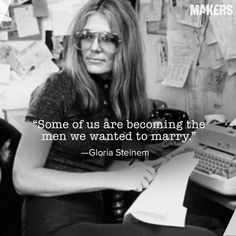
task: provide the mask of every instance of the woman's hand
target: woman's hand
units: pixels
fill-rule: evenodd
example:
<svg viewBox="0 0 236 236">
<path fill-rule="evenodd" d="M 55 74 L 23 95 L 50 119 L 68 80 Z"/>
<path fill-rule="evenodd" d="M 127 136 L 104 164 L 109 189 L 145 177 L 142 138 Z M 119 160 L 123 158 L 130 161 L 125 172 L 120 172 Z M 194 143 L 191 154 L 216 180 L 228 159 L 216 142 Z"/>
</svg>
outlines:
<svg viewBox="0 0 236 236">
<path fill-rule="evenodd" d="M 155 169 L 152 167 L 144 163 L 139 161 L 135 161 L 134 163 L 122 170 L 115 171 L 113 172 L 114 174 L 112 179 L 111 177 L 111 181 L 113 181 L 114 185 L 113 185 L 116 190 L 128 191 L 132 190 L 140 192 L 147 188 L 149 186 L 153 179 L 155 175 Z"/>
<path fill-rule="evenodd" d="M 160 157 L 162 158 L 159 158 L 155 160 L 145 160 L 145 161 L 144 163 L 154 168 L 155 170 L 155 172 L 157 172 L 159 168 L 165 164 L 170 160 L 165 157 Z"/>
</svg>

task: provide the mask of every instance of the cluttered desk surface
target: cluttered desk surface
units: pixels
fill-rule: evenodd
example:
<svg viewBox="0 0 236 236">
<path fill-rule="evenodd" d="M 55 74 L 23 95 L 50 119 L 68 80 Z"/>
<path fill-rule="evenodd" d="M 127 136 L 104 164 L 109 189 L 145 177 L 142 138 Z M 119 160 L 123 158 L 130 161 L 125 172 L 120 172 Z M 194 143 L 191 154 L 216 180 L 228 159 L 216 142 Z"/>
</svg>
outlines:
<svg viewBox="0 0 236 236">
<path fill-rule="evenodd" d="M 186 150 L 186 148 L 194 147 L 195 155 L 199 160 L 200 166 L 202 169 L 201 162 L 205 165 L 206 159 L 201 154 L 199 158 L 198 151 L 200 150 L 205 156 L 205 151 L 210 152 L 206 155 L 208 159 L 212 158 L 211 151 L 218 152 L 219 156 L 222 160 L 220 163 L 223 169 L 218 173 L 211 173 L 212 169 L 209 168 L 203 172 L 195 170 L 190 177 L 189 188 L 192 192 L 197 194 L 210 200 L 230 210 L 236 210 L 236 192 L 235 185 L 236 181 L 235 170 L 236 160 L 234 156 L 234 143 L 236 140 L 236 134 L 232 133 L 231 128 L 225 129 L 221 127 L 216 127 L 210 126 L 203 130 L 200 130 L 200 132 L 197 136 L 194 143 L 199 142 L 203 143 L 208 145 L 194 146 L 192 145 L 193 141 L 190 144 L 186 143 L 177 148 L 173 146 L 166 147 L 163 143 L 159 143 L 151 144 L 147 145 L 148 149 L 152 150 L 153 154 L 158 156 L 171 155 L 173 152 Z M 228 143 L 230 147 L 228 154 L 223 150 L 225 147 L 221 145 L 223 140 Z M 215 145 L 219 145 L 218 146 L 217 150 L 216 150 Z M 207 163 L 207 165 L 211 165 L 213 163 Z M 231 172 L 226 172 L 229 168 Z M 215 154 L 213 157 L 218 158 Z M 198 150 L 196 154 L 196 146 Z M 226 166 L 230 164 L 230 168 Z M 217 164 L 218 166 L 218 160 L 216 160 Z M 214 165 L 213 170 L 214 172 Z"/>
</svg>

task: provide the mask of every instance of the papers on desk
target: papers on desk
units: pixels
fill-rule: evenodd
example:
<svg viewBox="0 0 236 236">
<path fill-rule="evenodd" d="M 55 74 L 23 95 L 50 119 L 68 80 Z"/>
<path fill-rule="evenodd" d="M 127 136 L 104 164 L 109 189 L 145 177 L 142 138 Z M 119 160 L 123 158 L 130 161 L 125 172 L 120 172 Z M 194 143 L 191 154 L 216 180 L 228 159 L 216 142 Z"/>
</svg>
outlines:
<svg viewBox="0 0 236 236">
<path fill-rule="evenodd" d="M 166 164 L 159 169 L 157 174 L 155 178 L 151 184 L 136 200 L 126 213 L 124 220 L 127 221 L 132 220 L 132 217 L 144 222 L 159 225 L 166 225 L 171 226 L 184 227 L 185 223 L 185 218 L 187 209 L 183 205 L 184 198 L 188 179 L 191 173 L 195 167 L 198 161 L 193 158 L 193 152 L 189 152 L 178 155 L 173 158 Z"/>
</svg>

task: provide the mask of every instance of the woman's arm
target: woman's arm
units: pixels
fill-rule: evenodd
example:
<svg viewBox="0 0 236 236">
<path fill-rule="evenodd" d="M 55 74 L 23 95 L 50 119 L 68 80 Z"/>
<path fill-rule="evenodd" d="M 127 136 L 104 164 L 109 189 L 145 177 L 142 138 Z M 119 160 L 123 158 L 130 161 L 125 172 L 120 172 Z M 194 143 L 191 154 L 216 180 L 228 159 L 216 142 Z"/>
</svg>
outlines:
<svg viewBox="0 0 236 236">
<path fill-rule="evenodd" d="M 83 192 L 95 191 L 104 189 L 131 190 L 142 191 L 142 189 L 147 187 L 154 177 L 154 169 L 151 167 L 142 163 L 137 163 L 122 170 L 116 171 L 92 172 L 78 173 L 55 170 L 44 167 L 47 158 L 53 141 L 42 141 L 41 138 L 43 133 L 48 133 L 44 130 L 38 129 L 38 127 L 30 122 L 27 122 L 25 126 L 16 156 L 13 168 L 13 180 L 16 190 L 19 194 L 26 195 L 49 196 L 55 196 Z"/>
</svg>

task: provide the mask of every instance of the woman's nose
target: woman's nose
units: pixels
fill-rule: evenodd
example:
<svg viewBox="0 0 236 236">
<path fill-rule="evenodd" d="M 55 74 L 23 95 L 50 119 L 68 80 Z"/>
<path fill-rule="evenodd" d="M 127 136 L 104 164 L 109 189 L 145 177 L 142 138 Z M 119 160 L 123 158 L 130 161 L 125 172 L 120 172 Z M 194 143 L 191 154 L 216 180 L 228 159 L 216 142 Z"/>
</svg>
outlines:
<svg viewBox="0 0 236 236">
<path fill-rule="evenodd" d="M 98 37 L 95 37 L 95 38 L 92 43 L 90 50 L 95 51 L 101 52 L 100 51 L 102 50 L 100 46 Z"/>
</svg>

